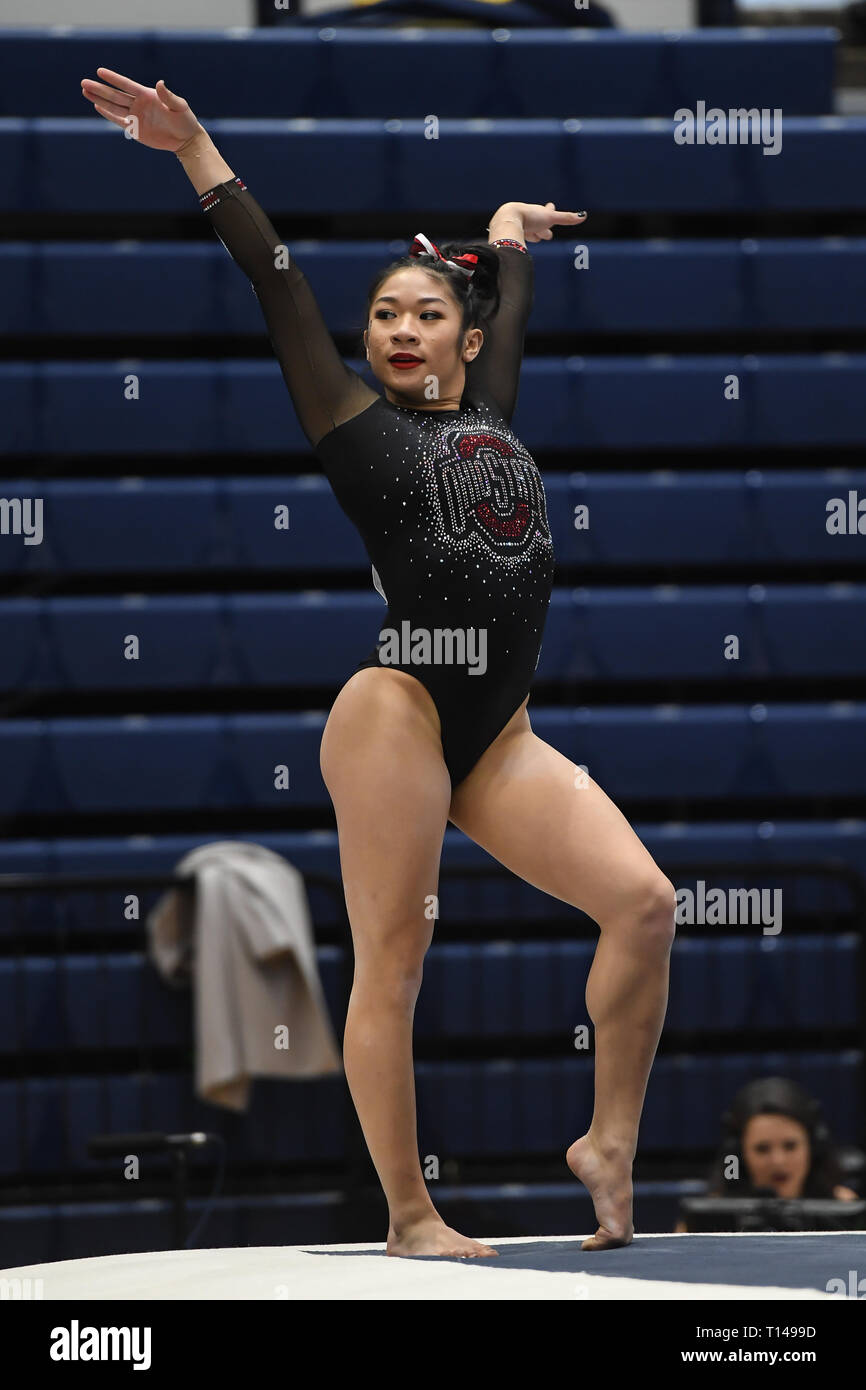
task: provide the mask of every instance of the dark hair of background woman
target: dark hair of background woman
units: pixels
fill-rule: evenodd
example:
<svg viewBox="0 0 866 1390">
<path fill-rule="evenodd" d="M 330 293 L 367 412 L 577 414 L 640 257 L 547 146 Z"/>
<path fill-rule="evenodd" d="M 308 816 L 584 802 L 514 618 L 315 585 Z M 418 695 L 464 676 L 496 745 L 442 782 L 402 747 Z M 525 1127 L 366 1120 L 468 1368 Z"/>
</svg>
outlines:
<svg viewBox="0 0 866 1390">
<path fill-rule="evenodd" d="M 807 1130 L 811 1152 L 811 1163 L 802 1193 L 803 1198 L 833 1198 L 835 1189 L 844 1179 L 830 1132 L 823 1120 L 821 1104 L 796 1083 L 781 1077 L 768 1077 L 751 1082 L 739 1091 L 723 1118 L 724 1138 L 708 1174 L 708 1194 L 724 1197 L 749 1197 L 755 1193 L 742 1151 L 742 1137 L 749 1120 L 758 1115 L 782 1115 L 798 1122 Z M 730 1155 L 737 1155 L 740 1177 L 736 1179 L 724 1177 L 726 1162 Z"/>
</svg>

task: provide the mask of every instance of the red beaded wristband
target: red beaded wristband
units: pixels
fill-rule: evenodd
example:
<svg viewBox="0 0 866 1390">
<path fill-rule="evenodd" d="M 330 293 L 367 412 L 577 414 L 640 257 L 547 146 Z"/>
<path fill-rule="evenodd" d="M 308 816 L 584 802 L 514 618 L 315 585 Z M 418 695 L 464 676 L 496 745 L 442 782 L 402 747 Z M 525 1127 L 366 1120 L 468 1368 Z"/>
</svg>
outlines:
<svg viewBox="0 0 866 1390">
<path fill-rule="evenodd" d="M 528 254 L 525 246 L 521 243 L 515 240 L 509 239 L 498 239 L 488 244 L 492 246 L 499 246 L 512 247 L 519 250 L 525 254 Z"/>
</svg>

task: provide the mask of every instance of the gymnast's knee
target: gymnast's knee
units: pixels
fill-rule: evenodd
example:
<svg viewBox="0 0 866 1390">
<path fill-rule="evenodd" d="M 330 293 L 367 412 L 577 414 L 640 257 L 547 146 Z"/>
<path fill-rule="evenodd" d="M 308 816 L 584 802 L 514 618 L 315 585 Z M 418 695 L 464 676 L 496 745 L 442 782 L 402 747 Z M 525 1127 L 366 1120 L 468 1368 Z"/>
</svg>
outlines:
<svg viewBox="0 0 866 1390">
<path fill-rule="evenodd" d="M 353 992 L 375 1002 L 379 1007 L 414 1008 L 420 989 L 423 977 L 424 953 L 415 946 L 400 950 L 356 952 Z"/>
<path fill-rule="evenodd" d="M 604 931 L 605 926 L 639 933 L 642 943 L 654 942 L 662 949 L 670 948 L 675 936 L 677 895 L 674 885 L 664 874 L 657 870 L 632 884 L 606 922 L 599 923 Z"/>
</svg>

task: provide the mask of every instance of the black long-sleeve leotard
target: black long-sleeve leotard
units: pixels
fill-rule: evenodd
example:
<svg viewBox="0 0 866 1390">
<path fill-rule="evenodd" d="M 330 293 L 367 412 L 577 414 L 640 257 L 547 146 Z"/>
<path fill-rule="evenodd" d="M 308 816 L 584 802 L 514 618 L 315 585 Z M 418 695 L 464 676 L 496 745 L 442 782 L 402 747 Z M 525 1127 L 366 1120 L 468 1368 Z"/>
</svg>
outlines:
<svg viewBox="0 0 866 1390">
<path fill-rule="evenodd" d="M 247 276 L 261 304 L 270 338 L 303 430 L 323 468 L 339 504 L 360 533 L 387 606 L 374 649 L 355 669 L 378 666 L 404 671 L 418 679 L 430 693 L 440 718 L 444 759 L 454 787 L 463 780 L 527 696 L 537 664 L 553 580 L 554 560 L 542 480 L 533 460 L 509 427 L 517 396 L 525 327 L 534 297 L 532 256 L 516 248 L 500 247 L 500 306 L 477 357 L 467 368 L 465 388 L 458 411 L 397 406 L 375 391 L 341 358 L 307 280 L 293 256 L 277 255 L 282 243 L 271 222 L 240 179 L 235 178 L 201 194 L 200 204 L 226 249 Z"/>
</svg>

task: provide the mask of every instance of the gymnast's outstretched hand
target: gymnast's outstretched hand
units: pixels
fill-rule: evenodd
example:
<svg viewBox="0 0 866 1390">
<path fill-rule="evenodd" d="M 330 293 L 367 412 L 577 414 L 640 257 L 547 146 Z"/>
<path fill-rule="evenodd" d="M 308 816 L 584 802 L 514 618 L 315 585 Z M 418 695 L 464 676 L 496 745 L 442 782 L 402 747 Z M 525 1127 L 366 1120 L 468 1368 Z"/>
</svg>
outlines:
<svg viewBox="0 0 866 1390">
<path fill-rule="evenodd" d="M 585 220 L 586 212 L 574 212 L 558 211 L 552 202 L 543 205 L 514 202 L 507 205 L 522 218 L 526 243 L 532 243 L 553 238 L 553 226 L 573 226 Z"/>
<path fill-rule="evenodd" d="M 146 87 L 110 69 L 99 67 L 96 74 L 103 80 L 81 79 L 82 96 L 91 101 L 99 115 L 129 131 L 129 138 L 153 149 L 176 152 L 191 138 L 203 129 L 185 99 L 170 91 L 161 78 L 154 87 Z"/>
</svg>

